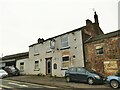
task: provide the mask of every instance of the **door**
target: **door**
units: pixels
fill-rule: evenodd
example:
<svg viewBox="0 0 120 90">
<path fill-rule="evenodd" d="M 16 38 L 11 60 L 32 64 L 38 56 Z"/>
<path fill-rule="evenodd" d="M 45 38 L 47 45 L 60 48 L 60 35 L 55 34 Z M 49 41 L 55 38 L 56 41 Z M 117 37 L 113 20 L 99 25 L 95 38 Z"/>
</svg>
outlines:
<svg viewBox="0 0 120 90">
<path fill-rule="evenodd" d="M 87 79 L 88 74 L 87 76 L 86 71 L 84 68 L 79 68 L 78 66 L 77 71 L 76 77 L 77 79 L 78 80 L 82 82 L 85 82 Z"/>
<path fill-rule="evenodd" d="M 51 59 L 46 59 L 46 75 L 51 75 L 52 73 L 52 63 Z"/>
</svg>

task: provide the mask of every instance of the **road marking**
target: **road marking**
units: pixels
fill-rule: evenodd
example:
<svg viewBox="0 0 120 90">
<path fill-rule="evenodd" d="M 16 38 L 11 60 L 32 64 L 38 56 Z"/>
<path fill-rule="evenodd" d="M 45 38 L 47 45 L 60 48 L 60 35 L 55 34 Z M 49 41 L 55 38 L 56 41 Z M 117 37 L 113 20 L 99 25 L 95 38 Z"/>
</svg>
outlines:
<svg viewBox="0 0 120 90">
<path fill-rule="evenodd" d="M 12 82 L 8 82 L 8 84 L 10 84 L 22 87 L 29 87 L 26 85 L 22 85 Z"/>
<path fill-rule="evenodd" d="M 43 87 L 50 88 L 56 88 L 58 87 L 48 86 L 43 85 Z"/>
<path fill-rule="evenodd" d="M 0 83 L 0 87 L 5 88 L 13 88 L 5 85 L 1 85 Z"/>
<path fill-rule="evenodd" d="M 24 82 L 25 84 L 32 85 L 39 87 L 40 87 L 53 88 L 57 88 L 57 87 L 45 85 L 36 84 L 27 82 Z M 18 85 L 17 83 L 24 83 L 22 81 L 18 81 L 10 80 L 3 80 L 5 81 L 9 81 L 9 83 L 13 83 L 11 84 L 16 83 Z M 25 87 L 27 86 L 28 87 L 27 85 L 19 85 Z"/>
</svg>

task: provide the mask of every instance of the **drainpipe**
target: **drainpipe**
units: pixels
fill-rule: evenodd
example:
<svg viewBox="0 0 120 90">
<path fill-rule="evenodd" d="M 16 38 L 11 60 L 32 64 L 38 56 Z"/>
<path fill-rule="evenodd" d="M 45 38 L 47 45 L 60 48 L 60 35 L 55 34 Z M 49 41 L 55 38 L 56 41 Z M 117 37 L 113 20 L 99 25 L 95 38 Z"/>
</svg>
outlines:
<svg viewBox="0 0 120 90">
<path fill-rule="evenodd" d="M 83 54 L 84 66 L 85 67 L 86 67 L 86 63 L 85 56 L 85 52 L 84 39 L 84 31 L 83 30 L 85 29 L 81 30 L 82 36 L 82 42 Z"/>
</svg>

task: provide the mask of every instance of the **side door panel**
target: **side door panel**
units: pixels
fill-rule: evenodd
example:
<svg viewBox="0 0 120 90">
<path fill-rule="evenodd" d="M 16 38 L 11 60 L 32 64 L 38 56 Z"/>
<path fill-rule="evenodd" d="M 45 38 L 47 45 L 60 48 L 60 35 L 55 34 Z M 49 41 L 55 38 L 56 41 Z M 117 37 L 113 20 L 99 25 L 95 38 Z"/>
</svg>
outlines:
<svg viewBox="0 0 120 90">
<path fill-rule="evenodd" d="M 71 68 L 69 72 L 69 75 L 72 80 L 76 80 L 77 79 L 76 76 L 76 68 Z"/>
<path fill-rule="evenodd" d="M 77 75 L 76 73 L 77 80 L 82 82 L 86 81 L 87 77 L 86 70 L 83 68 L 77 68 Z"/>
</svg>

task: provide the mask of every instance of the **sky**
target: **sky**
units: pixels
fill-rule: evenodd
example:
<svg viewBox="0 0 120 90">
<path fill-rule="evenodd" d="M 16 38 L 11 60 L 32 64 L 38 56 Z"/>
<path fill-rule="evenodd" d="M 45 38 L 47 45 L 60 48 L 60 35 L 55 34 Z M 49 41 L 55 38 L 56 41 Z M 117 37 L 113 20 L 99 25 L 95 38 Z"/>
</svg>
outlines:
<svg viewBox="0 0 120 90">
<path fill-rule="evenodd" d="M 10 55 L 29 51 L 29 46 L 35 43 L 36 43 L 38 38 L 43 38 L 45 39 L 56 36 L 75 29 L 82 27 L 86 25 L 86 19 L 90 19 L 93 23 L 94 21 L 94 10 L 98 13 L 99 24 L 104 33 L 107 33 L 112 32 L 118 30 L 118 1 L 120 0 L 0 0 L 0 57 L 7 55 Z"/>
</svg>

